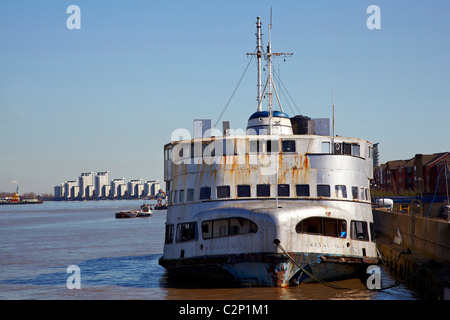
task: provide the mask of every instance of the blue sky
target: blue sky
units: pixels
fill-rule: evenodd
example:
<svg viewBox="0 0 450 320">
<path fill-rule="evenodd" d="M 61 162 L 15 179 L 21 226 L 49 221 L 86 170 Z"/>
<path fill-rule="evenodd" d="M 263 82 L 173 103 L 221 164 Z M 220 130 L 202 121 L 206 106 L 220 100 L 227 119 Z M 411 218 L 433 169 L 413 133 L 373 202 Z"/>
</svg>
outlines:
<svg viewBox="0 0 450 320">
<path fill-rule="evenodd" d="M 245 53 L 253 51 L 256 45 L 255 32 L 256 16 L 262 16 L 264 43 L 267 44 L 267 27 L 271 5 L 273 9 L 272 47 L 275 52 L 294 52 L 292 57 L 274 63 L 302 114 L 315 118 L 332 117 L 331 89 L 334 85 L 336 113 L 336 134 L 362 138 L 379 144 L 381 161 L 412 158 L 416 153 L 434 153 L 450 150 L 450 23 L 450 2 L 445 0 L 417 1 L 390 0 L 302 1 L 235 0 L 219 1 L 80 1 L 30 1 L 18 0 L 0 2 L 0 135 L 2 143 L 0 150 L 0 191 L 13 191 L 17 180 L 21 192 L 52 193 L 54 185 L 78 178 L 81 172 L 110 171 L 110 178 L 163 180 L 163 146 L 177 127 L 192 130 L 192 120 L 198 118 L 217 120 L 233 91 L 249 60 Z M 230 121 L 232 128 L 245 128 L 248 117 L 256 108 L 256 65 L 253 61 L 222 119 Z M 68 5 L 77 4 L 81 10 L 81 30 L 69 30 L 66 25 Z M 369 30 L 366 25 L 369 5 L 379 5 L 381 12 L 381 29 Z M 293 111 L 285 105 L 285 111 L 293 117 Z"/>
</svg>

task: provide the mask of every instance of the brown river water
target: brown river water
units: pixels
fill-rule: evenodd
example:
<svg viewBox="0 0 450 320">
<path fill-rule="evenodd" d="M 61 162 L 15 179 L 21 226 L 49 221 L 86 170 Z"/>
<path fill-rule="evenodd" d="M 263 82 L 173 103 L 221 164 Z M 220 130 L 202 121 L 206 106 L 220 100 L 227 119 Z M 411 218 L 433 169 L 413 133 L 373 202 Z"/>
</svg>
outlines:
<svg viewBox="0 0 450 320">
<path fill-rule="evenodd" d="M 137 209 L 144 201 L 139 200 L 48 202 L 31 205 L 0 206 L 0 300 L 184 300 L 236 300 L 414 300 L 421 299 L 405 285 L 399 285 L 384 291 L 370 291 L 359 278 L 332 282 L 350 290 L 337 290 L 318 283 L 303 284 L 297 287 L 281 288 L 225 288 L 209 287 L 204 284 L 180 283 L 170 277 L 158 263 L 163 251 L 164 229 L 166 211 L 155 211 L 151 218 L 115 219 L 115 212 L 126 209 Z M 382 287 L 388 287 L 396 282 L 386 269 L 381 267 Z M 67 269 L 73 265 L 78 267 L 79 288 L 68 288 L 75 281 L 68 281 L 71 276 L 77 274 Z"/>
</svg>

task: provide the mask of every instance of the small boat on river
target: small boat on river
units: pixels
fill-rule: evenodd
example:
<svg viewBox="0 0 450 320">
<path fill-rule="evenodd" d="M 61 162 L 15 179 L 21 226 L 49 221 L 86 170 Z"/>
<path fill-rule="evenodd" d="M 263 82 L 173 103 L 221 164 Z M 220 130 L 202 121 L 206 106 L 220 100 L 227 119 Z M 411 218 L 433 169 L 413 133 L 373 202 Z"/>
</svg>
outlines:
<svg viewBox="0 0 450 320">
<path fill-rule="evenodd" d="M 141 207 L 140 209 L 128 210 L 126 210 L 115 213 L 115 218 L 118 219 L 123 219 L 141 217 L 151 217 L 152 213 L 152 210 L 150 204 L 144 203 Z"/>
<path fill-rule="evenodd" d="M 151 217 L 152 213 L 152 209 L 150 205 L 151 204 L 143 203 L 145 204 L 141 205 L 141 209 L 138 214 L 137 217 Z"/>
</svg>

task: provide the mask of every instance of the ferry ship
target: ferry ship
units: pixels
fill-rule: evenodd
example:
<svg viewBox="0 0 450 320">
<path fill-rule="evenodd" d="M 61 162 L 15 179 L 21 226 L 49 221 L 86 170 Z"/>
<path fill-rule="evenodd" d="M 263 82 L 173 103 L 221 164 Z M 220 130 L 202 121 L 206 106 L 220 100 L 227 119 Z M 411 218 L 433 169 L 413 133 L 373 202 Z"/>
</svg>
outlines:
<svg viewBox="0 0 450 320">
<path fill-rule="evenodd" d="M 249 117 L 246 131 L 233 135 L 225 128 L 222 136 L 210 129 L 210 121 L 194 120 L 194 136 L 183 135 L 180 141 L 175 133 L 171 142 L 164 146 L 164 178 L 169 199 L 165 228 L 164 251 L 159 263 L 171 273 L 187 279 L 195 279 L 247 286 L 288 286 L 310 281 L 326 281 L 357 276 L 360 271 L 365 272 L 368 266 L 378 262 L 369 189 L 369 183 L 373 173 L 372 144 L 364 139 L 336 136 L 330 133 L 329 119 L 311 119 L 305 116 L 289 117 L 278 103 L 280 110 L 274 110 L 273 97 L 278 97 L 272 74 L 272 57 L 292 54 L 272 53 L 270 41 L 270 24 L 267 50 L 262 49 L 261 19 L 257 17 L 257 47 L 251 55 L 257 58 L 258 83 L 257 110 Z M 261 64 L 263 58 L 267 61 L 267 78 L 263 86 Z M 262 108 L 264 97 L 267 101 L 267 111 Z"/>
</svg>

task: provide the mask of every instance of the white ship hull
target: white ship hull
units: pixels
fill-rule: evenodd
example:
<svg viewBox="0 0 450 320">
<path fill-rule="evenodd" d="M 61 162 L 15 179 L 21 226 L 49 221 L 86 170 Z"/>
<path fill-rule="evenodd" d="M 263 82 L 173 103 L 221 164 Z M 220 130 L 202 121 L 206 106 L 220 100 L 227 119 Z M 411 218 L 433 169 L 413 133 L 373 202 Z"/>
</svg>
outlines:
<svg viewBox="0 0 450 320">
<path fill-rule="evenodd" d="M 192 205 L 182 205 L 169 207 L 167 222 L 170 226 L 170 217 L 191 216 L 190 222 L 195 221 L 199 227 L 210 221 L 223 221 L 236 216 L 254 222 L 257 227 L 255 232 L 237 231 L 230 235 L 230 229 L 217 232 L 216 237 L 211 237 L 210 230 L 198 229 L 193 241 L 175 242 L 165 245 L 164 255 L 159 263 L 174 274 L 186 279 L 194 277 L 198 279 L 247 286 L 286 286 L 314 280 L 300 269 L 305 268 L 316 277 L 326 281 L 357 276 L 366 271 L 368 265 L 378 262 L 373 236 L 367 228 L 364 240 L 350 234 L 352 221 L 368 221 L 372 224 L 372 216 L 370 204 L 364 204 L 347 201 L 307 200 L 278 200 L 278 209 L 274 208 L 276 200 L 222 201 Z M 324 221 L 345 220 L 347 234 L 338 234 L 337 226 L 331 222 L 326 231 L 328 235 L 295 232 L 298 222 L 309 218 L 317 220 L 321 217 L 323 229 Z M 273 243 L 277 239 L 281 246 L 286 249 L 295 263 Z M 192 214 L 187 211 L 197 212 Z"/>
</svg>

